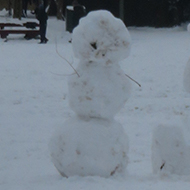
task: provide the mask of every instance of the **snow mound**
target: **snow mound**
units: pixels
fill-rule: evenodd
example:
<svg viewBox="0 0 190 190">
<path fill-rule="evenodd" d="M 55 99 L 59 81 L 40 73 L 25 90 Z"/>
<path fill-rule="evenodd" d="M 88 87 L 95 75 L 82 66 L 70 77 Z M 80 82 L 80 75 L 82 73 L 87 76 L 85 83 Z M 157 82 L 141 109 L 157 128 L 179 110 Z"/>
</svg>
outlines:
<svg viewBox="0 0 190 190">
<path fill-rule="evenodd" d="M 128 147 L 128 139 L 121 125 L 115 121 L 112 121 L 100 119 L 96 119 L 84 120 L 78 117 L 76 117 L 69 120 L 62 126 L 55 133 L 50 142 L 49 146 L 51 153 L 52 160 L 55 166 L 62 176 L 68 177 L 77 175 L 80 176 L 95 176 L 108 177 L 116 172 L 124 172 L 127 165 L 128 157 L 127 159 Z"/>
<path fill-rule="evenodd" d="M 190 92 L 190 59 L 189 59 L 186 65 L 184 72 L 183 82 L 184 88 L 187 92 Z"/>
<path fill-rule="evenodd" d="M 103 59 L 105 63 L 106 61 L 108 64 L 110 60 L 113 63 L 125 59 L 129 55 L 130 45 L 131 41 L 129 33 L 126 27 L 123 22 L 119 19 L 115 18 L 109 11 L 103 10 L 98 11 L 94 11 L 90 12 L 87 16 L 81 19 L 79 25 L 74 29 L 72 39 L 73 50 L 76 57 L 83 60 L 93 61 L 98 62 Z"/>
<path fill-rule="evenodd" d="M 172 126 L 168 126 L 160 125 L 155 129 L 153 133 L 152 144 L 152 164 L 153 172 L 156 173 L 162 172 L 170 174 L 186 175 L 190 175 L 190 147 L 187 146 L 184 140 L 183 133 L 182 135 L 182 130 L 178 127 Z"/>
</svg>

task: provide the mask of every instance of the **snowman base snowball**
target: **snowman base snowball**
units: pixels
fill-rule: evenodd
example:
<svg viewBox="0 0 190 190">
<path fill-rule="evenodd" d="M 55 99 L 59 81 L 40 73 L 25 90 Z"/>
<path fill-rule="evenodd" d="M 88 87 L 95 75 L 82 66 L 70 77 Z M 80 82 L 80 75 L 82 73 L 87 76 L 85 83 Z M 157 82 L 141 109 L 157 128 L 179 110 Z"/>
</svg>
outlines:
<svg viewBox="0 0 190 190">
<path fill-rule="evenodd" d="M 75 117 L 65 122 L 55 133 L 50 142 L 49 147 L 51 154 L 52 160 L 55 166 L 62 176 L 67 177 L 76 176 L 74 175 L 83 176 L 95 176 L 108 177 L 117 173 L 121 173 L 125 172 L 128 160 L 127 154 L 128 152 L 128 139 L 125 133 L 123 128 L 120 124 L 115 121 L 111 121 L 102 119 L 96 119 L 84 120 L 78 117 Z"/>
</svg>

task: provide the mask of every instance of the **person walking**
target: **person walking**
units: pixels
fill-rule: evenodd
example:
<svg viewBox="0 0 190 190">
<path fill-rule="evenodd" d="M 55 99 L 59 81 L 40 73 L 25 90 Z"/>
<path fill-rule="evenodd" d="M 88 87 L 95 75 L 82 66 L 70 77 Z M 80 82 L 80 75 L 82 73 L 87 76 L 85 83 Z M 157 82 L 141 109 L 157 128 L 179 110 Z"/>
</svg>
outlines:
<svg viewBox="0 0 190 190">
<path fill-rule="evenodd" d="M 46 38 L 46 34 L 47 22 L 48 18 L 47 14 L 45 10 L 44 2 L 45 1 L 41 0 L 40 1 L 38 8 L 36 10 L 36 17 L 39 21 L 40 27 L 40 37 L 41 39 L 40 44 L 43 44 L 47 43 L 48 39 Z"/>
</svg>

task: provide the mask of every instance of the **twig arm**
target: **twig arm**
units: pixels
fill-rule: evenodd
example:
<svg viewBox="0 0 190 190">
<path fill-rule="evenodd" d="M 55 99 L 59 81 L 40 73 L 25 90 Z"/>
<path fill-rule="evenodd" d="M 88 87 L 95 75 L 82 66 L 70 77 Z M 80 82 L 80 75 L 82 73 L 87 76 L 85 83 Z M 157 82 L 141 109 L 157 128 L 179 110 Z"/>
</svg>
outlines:
<svg viewBox="0 0 190 190">
<path fill-rule="evenodd" d="M 141 84 L 140 84 L 135 80 L 129 76 L 130 75 L 125 74 L 128 78 L 134 82 L 140 87 L 141 87 Z"/>
<path fill-rule="evenodd" d="M 70 66 L 78 76 L 79 77 L 81 76 L 79 74 L 69 61 L 61 55 L 60 54 L 58 51 L 57 46 L 57 40 L 56 43 L 56 53 L 70 65 Z"/>
</svg>

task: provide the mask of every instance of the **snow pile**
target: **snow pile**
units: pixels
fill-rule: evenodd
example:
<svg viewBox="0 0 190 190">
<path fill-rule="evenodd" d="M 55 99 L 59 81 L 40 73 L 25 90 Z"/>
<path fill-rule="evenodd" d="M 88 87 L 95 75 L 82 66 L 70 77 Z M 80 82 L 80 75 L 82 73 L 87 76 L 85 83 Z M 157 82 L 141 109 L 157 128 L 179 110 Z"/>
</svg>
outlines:
<svg viewBox="0 0 190 190">
<path fill-rule="evenodd" d="M 153 133 L 152 150 L 152 164 L 153 172 L 156 173 L 160 172 L 160 171 L 165 173 L 183 175 L 190 175 L 190 147 L 186 145 L 182 132 L 182 130 L 178 127 L 170 126 L 166 126 L 160 125 L 155 129 Z"/>
<path fill-rule="evenodd" d="M 184 89 L 188 92 L 190 92 L 190 58 L 186 65 L 184 73 L 183 81 Z"/>
<path fill-rule="evenodd" d="M 64 126 L 57 130 L 50 143 L 50 149 L 53 162 L 55 166 L 62 175 L 67 177 L 77 175 L 83 176 L 96 175 L 104 177 L 108 177 L 118 172 L 124 172 L 127 165 L 128 157 L 127 158 L 128 148 L 128 139 L 122 126 L 114 120 L 115 114 L 122 108 L 129 97 L 130 91 L 130 82 L 118 65 L 118 61 L 127 56 L 130 46 L 130 39 L 128 31 L 122 22 L 107 11 L 96 11 L 88 14 L 88 16 L 82 19 L 78 27 L 74 30 L 73 37 L 73 46 L 74 54 L 80 59 L 77 69 L 79 76 L 75 75 L 69 78 L 69 101 L 71 108 L 75 111 L 76 115 L 69 120 L 65 122 Z"/>
</svg>

